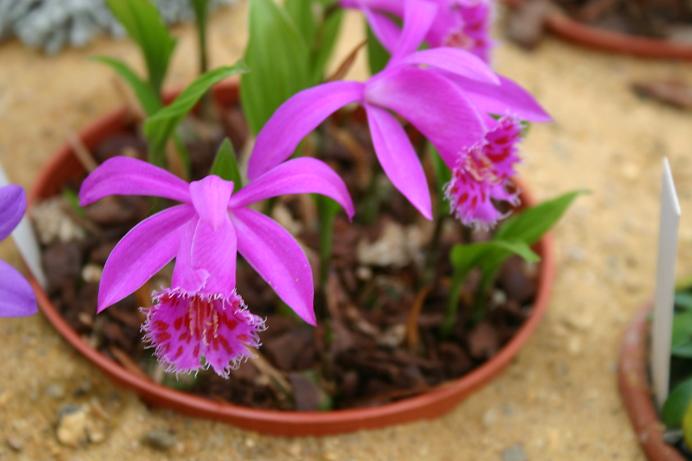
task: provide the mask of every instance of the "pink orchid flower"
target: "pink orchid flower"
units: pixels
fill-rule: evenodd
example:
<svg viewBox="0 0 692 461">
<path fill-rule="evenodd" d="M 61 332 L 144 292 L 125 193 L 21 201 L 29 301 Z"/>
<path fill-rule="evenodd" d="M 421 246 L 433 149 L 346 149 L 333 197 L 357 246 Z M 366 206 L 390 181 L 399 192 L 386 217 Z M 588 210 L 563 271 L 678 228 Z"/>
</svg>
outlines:
<svg viewBox="0 0 692 461">
<path fill-rule="evenodd" d="M 307 258 L 297 241 L 274 220 L 249 207 L 254 203 L 281 195 L 301 193 L 317 193 L 335 199 L 352 218 L 354 208 L 345 184 L 325 163 L 309 158 L 299 158 L 278 165 L 235 193 L 233 183 L 212 175 L 188 184 L 167 171 L 140 160 L 124 157 L 115 157 L 103 163 L 86 178 L 80 192 L 80 203 L 84 206 L 111 195 L 137 195 L 163 197 L 180 203 L 155 214 L 135 226 L 116 245 L 106 262 L 99 288 L 98 312 L 103 310 L 137 290 L 172 260 L 176 258 L 171 287 L 154 294 L 154 306 L 148 309 L 148 318 L 143 328 L 147 339 L 156 349 L 156 356 L 176 372 L 190 372 L 202 368 L 202 358 L 220 376 L 228 376 L 229 370 L 249 355 L 248 347 L 258 347 L 257 332 L 263 328 L 263 320 L 249 312 L 235 290 L 236 260 L 238 251 L 287 305 L 309 324 L 315 325 L 313 274 Z"/>
<path fill-rule="evenodd" d="M 437 5 L 437 13 L 425 39 L 428 45 L 433 48 L 440 47 L 454 47 L 464 49 L 474 54 L 486 62 L 489 62 L 493 42 L 490 36 L 492 9 L 490 0 L 426 0 Z M 405 1 L 399 0 L 341 0 L 341 5 L 348 8 L 355 8 L 363 11 L 374 31 L 378 32 L 378 37 L 385 48 L 391 51 L 396 47 L 396 40 L 401 30 L 387 15 L 391 15 L 403 19 L 405 7 Z"/>
<path fill-rule="evenodd" d="M 393 112 L 410 122 L 434 145 L 449 168 L 455 168 L 460 155 L 482 140 L 493 120 L 487 114 L 503 114 L 510 112 L 523 119 L 548 121 L 549 117 L 528 93 L 509 80 L 497 76 L 481 59 L 461 49 L 445 47 L 416 51 L 436 19 L 437 5 L 424 0 L 408 0 L 406 4 L 404 24 L 388 66 L 365 82 L 345 81 L 329 82 L 300 92 L 289 99 L 276 111 L 258 135 L 248 167 L 249 178 L 257 177 L 289 157 L 304 137 L 337 110 L 352 103 L 364 105 L 376 156 L 385 173 L 396 188 L 429 220 L 432 216 L 430 192 L 421 162 L 405 132 Z"/>
<path fill-rule="evenodd" d="M 0 259 L 0 317 L 19 317 L 32 315 L 37 312 L 37 307 L 35 297 L 31 287 L 21 274 L 8 264 Z M 0 241 L 6 239 L 21 221 L 26 209 L 26 199 L 24 191 L 19 185 L 9 185 L 0 188 Z"/>
</svg>

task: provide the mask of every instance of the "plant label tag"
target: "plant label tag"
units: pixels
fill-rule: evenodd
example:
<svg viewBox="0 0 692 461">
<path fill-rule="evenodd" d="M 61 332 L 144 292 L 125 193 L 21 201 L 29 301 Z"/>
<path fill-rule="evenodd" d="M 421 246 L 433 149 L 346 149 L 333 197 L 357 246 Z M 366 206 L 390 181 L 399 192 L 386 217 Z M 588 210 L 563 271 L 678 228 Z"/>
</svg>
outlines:
<svg viewBox="0 0 692 461">
<path fill-rule="evenodd" d="M 650 356 L 654 393 L 659 407 L 663 404 L 668 395 L 670 372 L 670 359 L 672 335 L 672 324 L 674 309 L 675 275 L 678 235 L 678 229 L 681 212 L 668 159 L 664 157 L 661 190 L 661 195 L 657 266 L 654 313 L 653 318 Z"/>
<path fill-rule="evenodd" d="M 19 251 L 27 266 L 40 285 L 46 287 L 46 279 L 41 266 L 39 248 L 30 223 L 28 218 L 25 216 L 14 230 L 11 235 Z M 2 165 L 0 165 L 0 187 L 10 184 Z"/>
</svg>

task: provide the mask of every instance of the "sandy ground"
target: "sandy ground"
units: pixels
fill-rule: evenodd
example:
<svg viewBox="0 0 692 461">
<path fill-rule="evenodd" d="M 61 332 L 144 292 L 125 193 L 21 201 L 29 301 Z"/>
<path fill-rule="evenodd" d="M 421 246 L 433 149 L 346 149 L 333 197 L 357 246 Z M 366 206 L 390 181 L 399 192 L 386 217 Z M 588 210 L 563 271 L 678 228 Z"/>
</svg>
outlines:
<svg viewBox="0 0 692 461">
<path fill-rule="evenodd" d="M 550 310 L 544 322 L 511 367 L 500 377 L 439 420 L 329 438 L 285 439 L 262 436 L 219 424 L 145 407 L 134 395 L 115 387 L 63 342 L 42 317 L 0 321 L 0 460 L 40 460 L 183 459 L 187 460 L 274 459 L 357 460 L 638 460 L 643 459 L 618 396 L 615 381 L 616 358 L 623 327 L 652 292 L 657 218 L 658 181 L 662 154 L 671 157 L 684 211 L 692 209 L 692 115 L 640 100 L 627 89 L 630 80 L 677 76 L 692 82 L 691 65 L 650 62 L 593 53 L 556 40 L 547 40 L 537 53 L 528 54 L 507 44 L 496 53 L 499 69 L 534 91 L 557 120 L 551 125 L 534 127 L 525 145 L 526 160 L 521 172 L 540 199 L 576 188 L 588 188 L 592 193 L 578 202 L 555 231 L 559 271 Z M 136 52 L 129 43 L 105 41 L 49 59 L 12 43 L 0 46 L 0 159 L 13 179 L 28 187 L 43 164 L 68 135 L 120 103 L 108 70 L 85 59 L 94 54 L 114 55 L 136 63 Z M 103 408 L 106 418 L 100 442 L 77 448 L 62 447 L 55 438 L 59 408 L 71 403 Z M 228 63 L 240 55 L 245 38 L 245 3 L 225 11 L 212 21 L 214 64 Z M 188 82 L 195 68 L 193 35 L 184 28 L 169 84 Z M 153 450 L 140 441 L 143 435 L 154 428 L 174 431 L 176 446 L 167 454 Z M 692 222 L 684 215 L 680 247 L 680 275 L 692 275 Z M 359 17 L 350 15 L 341 54 L 360 38 Z M 14 263 L 20 262 L 9 241 L 0 246 L 0 255 Z"/>
</svg>

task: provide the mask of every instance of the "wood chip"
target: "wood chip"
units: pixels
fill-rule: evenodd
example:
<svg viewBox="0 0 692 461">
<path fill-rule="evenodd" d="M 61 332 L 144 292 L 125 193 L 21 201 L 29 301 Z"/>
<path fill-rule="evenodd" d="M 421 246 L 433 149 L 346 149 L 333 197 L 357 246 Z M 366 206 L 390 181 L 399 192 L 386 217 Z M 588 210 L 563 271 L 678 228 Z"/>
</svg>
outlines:
<svg viewBox="0 0 692 461">
<path fill-rule="evenodd" d="M 430 285 L 420 290 L 417 294 L 407 315 L 406 324 L 406 341 L 408 348 L 412 351 L 416 351 L 420 346 L 419 320 L 423 305 L 430 291 Z"/>
<path fill-rule="evenodd" d="M 91 153 L 88 149 L 83 143 L 79 137 L 73 133 L 67 136 L 67 140 L 73 152 L 81 164 L 83 165 L 87 172 L 92 172 L 98 166 Z"/>
</svg>

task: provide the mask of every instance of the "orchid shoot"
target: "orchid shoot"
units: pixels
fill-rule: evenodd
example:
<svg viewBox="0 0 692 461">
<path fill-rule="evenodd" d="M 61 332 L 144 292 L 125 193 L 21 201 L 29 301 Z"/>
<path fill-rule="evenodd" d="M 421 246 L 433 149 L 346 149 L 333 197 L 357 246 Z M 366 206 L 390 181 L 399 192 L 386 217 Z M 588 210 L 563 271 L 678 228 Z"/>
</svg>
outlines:
<svg viewBox="0 0 692 461">
<path fill-rule="evenodd" d="M 209 64 L 207 34 L 208 13 L 209 5 L 209 0 L 189 0 L 195 15 L 196 27 L 198 46 L 198 74 L 203 74 L 209 70 Z"/>
<path fill-rule="evenodd" d="M 146 67 L 147 73 L 145 78 L 140 78 L 131 67 L 119 59 L 108 57 L 97 57 L 96 60 L 105 63 L 121 76 L 126 83 L 131 87 L 145 113 L 152 114 L 162 106 L 161 93 L 163 84 L 167 74 L 171 58 L 177 42 L 168 29 L 155 6 L 148 0 L 108 0 L 108 5 L 111 12 L 124 28 L 129 36 L 138 46 Z"/>
</svg>

